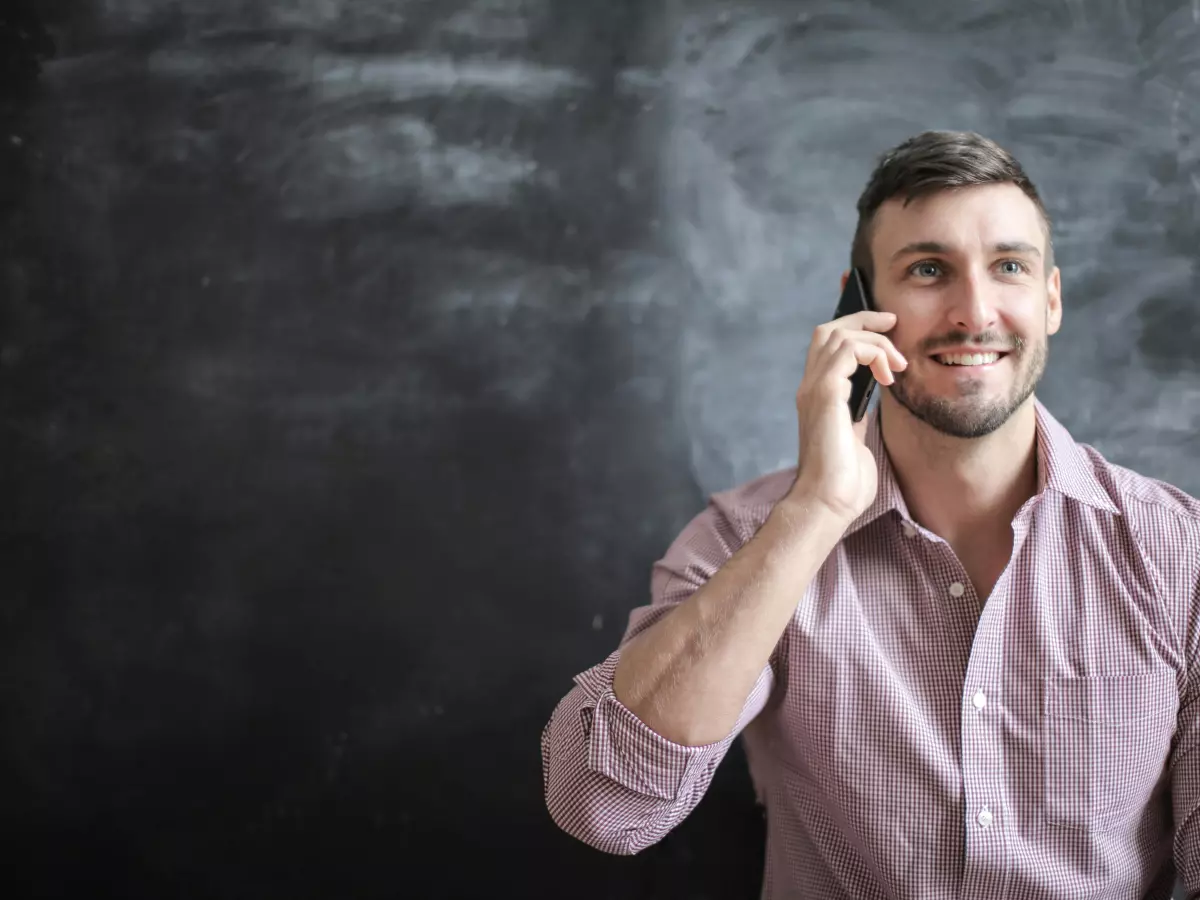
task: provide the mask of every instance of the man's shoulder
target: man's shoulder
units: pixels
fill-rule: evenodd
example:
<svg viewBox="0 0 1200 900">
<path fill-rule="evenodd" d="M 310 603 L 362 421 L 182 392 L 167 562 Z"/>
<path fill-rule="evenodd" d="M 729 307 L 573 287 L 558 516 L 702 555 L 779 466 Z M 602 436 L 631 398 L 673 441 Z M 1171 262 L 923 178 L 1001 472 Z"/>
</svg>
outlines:
<svg viewBox="0 0 1200 900">
<path fill-rule="evenodd" d="M 1112 462 L 1093 446 L 1081 443 L 1079 447 L 1099 482 L 1120 512 L 1136 525 L 1162 527 L 1169 524 L 1200 541 L 1200 500 L 1175 485 L 1161 479 L 1145 475 L 1131 468 Z"/>
<path fill-rule="evenodd" d="M 786 496 L 794 483 L 797 472 L 795 465 L 766 473 L 732 487 L 715 492 L 711 496 L 712 505 L 736 528 L 743 540 L 747 540 L 765 523 L 775 505 Z"/>
<path fill-rule="evenodd" d="M 796 478 L 797 470 L 795 466 L 767 472 L 742 483 L 717 492 L 713 494 L 714 499 L 719 498 L 723 503 L 741 508 L 746 508 L 766 506 L 772 507 L 782 499 L 791 488 Z"/>
<path fill-rule="evenodd" d="M 1176 634 L 1182 637 L 1188 634 L 1189 659 L 1195 661 L 1200 639 L 1200 500 L 1178 487 L 1164 480 L 1147 476 L 1128 467 L 1107 461 L 1094 447 L 1080 444 L 1081 449 L 1119 512 L 1124 532 L 1141 560 L 1154 573 L 1156 594 L 1164 602 L 1164 608 Z"/>
</svg>

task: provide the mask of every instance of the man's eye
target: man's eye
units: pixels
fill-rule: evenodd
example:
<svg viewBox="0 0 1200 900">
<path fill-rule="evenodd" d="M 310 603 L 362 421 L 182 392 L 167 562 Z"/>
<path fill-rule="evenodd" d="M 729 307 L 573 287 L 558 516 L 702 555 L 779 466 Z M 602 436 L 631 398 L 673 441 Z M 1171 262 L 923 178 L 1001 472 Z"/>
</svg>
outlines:
<svg viewBox="0 0 1200 900">
<path fill-rule="evenodd" d="M 920 262 L 911 267 L 910 272 L 920 277 L 932 278 L 937 276 L 940 271 L 938 264 L 931 262 Z"/>
<path fill-rule="evenodd" d="M 1017 260 L 1006 260 L 1001 264 L 1005 273 L 1011 275 L 1019 275 L 1024 273 L 1027 267 L 1021 262 Z"/>
</svg>

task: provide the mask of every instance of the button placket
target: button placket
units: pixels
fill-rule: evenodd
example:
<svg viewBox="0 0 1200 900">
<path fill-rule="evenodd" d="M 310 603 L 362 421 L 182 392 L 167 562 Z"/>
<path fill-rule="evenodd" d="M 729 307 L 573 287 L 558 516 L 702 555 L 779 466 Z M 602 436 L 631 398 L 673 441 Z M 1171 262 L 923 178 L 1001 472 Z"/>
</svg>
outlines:
<svg viewBox="0 0 1200 900">
<path fill-rule="evenodd" d="M 1005 748 L 999 734 L 1004 700 L 1001 654 L 1007 598 L 1003 586 L 987 604 L 981 604 L 963 680 L 960 684 L 961 740 L 963 787 L 963 825 L 966 830 L 966 853 L 963 878 L 964 896 L 987 896 L 1003 893 L 1008 823 L 1004 817 L 1009 801 L 1004 775 Z M 947 592 L 956 596 L 975 595 L 961 567 L 953 570 L 951 576 L 961 578 Z M 942 604 L 946 610 L 969 616 L 973 605 L 959 601 Z"/>
</svg>

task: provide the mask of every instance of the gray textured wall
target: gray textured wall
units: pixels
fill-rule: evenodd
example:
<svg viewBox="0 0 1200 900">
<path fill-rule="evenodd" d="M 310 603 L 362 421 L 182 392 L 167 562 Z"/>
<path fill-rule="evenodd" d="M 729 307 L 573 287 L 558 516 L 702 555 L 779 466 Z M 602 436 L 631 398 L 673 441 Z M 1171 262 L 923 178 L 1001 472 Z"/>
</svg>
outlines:
<svg viewBox="0 0 1200 900">
<path fill-rule="evenodd" d="M 604 658 L 647 593 L 649 566 L 708 494 L 793 460 L 795 391 L 810 330 L 832 310 L 854 223 L 853 204 L 879 152 L 924 127 L 979 129 L 1015 150 L 1040 186 L 1055 221 L 1066 313 L 1040 396 L 1064 423 L 1111 458 L 1200 494 L 1196 299 L 1200 278 L 1200 1 L 686 3 L 478 0 L 474 2 L 62 0 L 39 5 L 59 46 L 34 95 L 4 109 L 0 364 L 4 587 L 0 593 L 3 814 L 18 831 L 24 896 L 354 897 L 483 896 L 502 883 L 525 897 L 751 897 L 757 886 L 763 833 L 736 753 L 693 818 L 659 847 L 632 861 L 602 858 L 555 832 L 541 806 L 538 731 L 574 673 Z"/>
</svg>

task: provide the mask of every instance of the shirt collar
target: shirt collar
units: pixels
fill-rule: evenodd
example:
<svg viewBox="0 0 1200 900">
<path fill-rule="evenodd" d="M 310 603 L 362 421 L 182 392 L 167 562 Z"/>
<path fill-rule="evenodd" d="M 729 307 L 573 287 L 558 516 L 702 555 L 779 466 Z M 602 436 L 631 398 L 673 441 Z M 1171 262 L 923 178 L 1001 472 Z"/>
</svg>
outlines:
<svg viewBox="0 0 1200 900">
<path fill-rule="evenodd" d="M 1042 403 L 1035 398 L 1036 428 L 1038 463 L 1038 496 L 1049 490 L 1084 504 L 1115 514 L 1119 511 L 1098 480 L 1092 466 L 1080 447 L 1064 426 L 1055 419 Z M 844 535 L 849 535 L 894 509 L 904 521 L 912 521 L 882 440 L 879 405 L 869 412 L 865 443 L 877 462 L 878 488 L 874 501 L 851 525 Z"/>
<path fill-rule="evenodd" d="M 1054 418 L 1041 402 L 1035 399 L 1035 407 L 1037 414 L 1038 458 L 1038 494 L 1048 489 L 1085 504 L 1113 514 L 1120 514 L 1110 496 L 1098 479 L 1093 464 L 1065 427 Z"/>
</svg>

